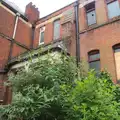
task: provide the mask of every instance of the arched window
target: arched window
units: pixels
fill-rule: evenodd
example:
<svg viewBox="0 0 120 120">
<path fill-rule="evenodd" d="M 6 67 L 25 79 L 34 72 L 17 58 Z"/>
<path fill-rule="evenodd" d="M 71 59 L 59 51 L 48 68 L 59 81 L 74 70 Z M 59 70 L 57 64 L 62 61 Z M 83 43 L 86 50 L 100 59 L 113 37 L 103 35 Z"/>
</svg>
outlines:
<svg viewBox="0 0 120 120">
<path fill-rule="evenodd" d="M 120 44 L 116 44 L 118 45 L 113 46 L 114 53 L 115 61 L 116 68 L 117 80 L 120 80 Z"/>
<path fill-rule="evenodd" d="M 95 69 L 95 71 L 100 71 L 100 54 L 99 50 L 93 50 L 95 51 L 91 51 L 88 53 L 88 57 L 89 65 L 90 69 Z"/>
</svg>

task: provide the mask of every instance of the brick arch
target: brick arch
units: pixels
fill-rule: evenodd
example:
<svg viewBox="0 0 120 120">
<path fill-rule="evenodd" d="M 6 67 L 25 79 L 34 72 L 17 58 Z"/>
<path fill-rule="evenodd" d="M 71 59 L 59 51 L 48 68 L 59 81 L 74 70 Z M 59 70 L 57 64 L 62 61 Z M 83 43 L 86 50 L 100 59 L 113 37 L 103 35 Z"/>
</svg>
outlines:
<svg viewBox="0 0 120 120">
<path fill-rule="evenodd" d="M 100 53 L 100 50 L 98 49 L 94 49 L 90 51 L 89 50 L 88 55 L 89 55 L 97 53 Z"/>
<path fill-rule="evenodd" d="M 120 43 L 118 43 L 114 45 L 111 47 L 114 49 L 120 48 Z"/>
</svg>

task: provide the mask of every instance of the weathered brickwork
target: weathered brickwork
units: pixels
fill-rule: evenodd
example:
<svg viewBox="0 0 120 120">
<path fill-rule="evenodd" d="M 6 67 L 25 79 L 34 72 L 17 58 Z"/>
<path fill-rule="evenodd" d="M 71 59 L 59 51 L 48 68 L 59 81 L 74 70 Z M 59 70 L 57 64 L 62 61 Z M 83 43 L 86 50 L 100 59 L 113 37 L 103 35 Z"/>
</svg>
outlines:
<svg viewBox="0 0 120 120">
<path fill-rule="evenodd" d="M 39 12 L 37 8 L 34 8 L 34 5 L 31 3 L 26 6 L 26 11 L 25 13 L 26 16 L 19 15 L 14 39 L 12 38 L 15 30 L 16 17 L 16 13 L 6 6 L 4 4 L 0 3 L 0 16 L 1 14 L 0 23 L 0 71 L 5 70 L 5 66 L 7 65 L 8 60 L 18 56 L 31 48 L 31 46 L 32 42 L 35 49 L 41 46 L 39 45 L 40 39 L 40 31 L 42 27 L 45 27 L 44 36 L 44 45 L 67 39 L 69 40 L 65 43 L 69 53 L 73 56 L 76 56 L 76 39 L 75 18 L 74 3 L 71 4 L 42 18 L 39 19 Z M 88 61 L 88 52 L 92 51 L 93 50 L 99 50 L 100 52 L 100 64 L 101 70 L 107 69 L 111 74 L 113 79 L 114 84 L 115 83 L 117 82 L 116 69 L 115 63 L 114 52 L 112 47 L 117 44 L 120 43 L 120 16 L 110 19 L 109 20 L 107 7 L 106 0 L 81 0 L 80 0 L 79 11 L 79 18 L 80 40 L 80 56 L 82 60 Z M 95 1 L 96 24 L 88 26 L 87 20 L 86 5 L 90 3 L 91 2 Z M 60 20 L 60 38 L 56 40 L 54 40 L 54 21 L 57 21 L 55 20 Z M 4 88 L 4 92 L 7 97 L 4 98 L 6 103 L 10 103 L 11 99 L 11 88 Z M 1 72 L 0 77 L 0 83 L 6 80 L 7 80 L 7 74 Z M 35 31 L 32 30 L 34 24 L 35 30 Z M 26 17 L 27 15 L 28 21 L 23 17 L 27 18 Z M 120 4 L 120 0 L 118 0 L 119 2 Z"/>
<path fill-rule="evenodd" d="M 32 26 L 33 25 L 27 24 L 27 22 L 22 21 L 24 20 L 19 19 L 18 24 L 18 25 L 15 38 L 16 41 L 23 44 L 29 48 L 31 44 L 31 40 L 32 40 L 31 36 L 32 28 L 31 30 Z"/>
<path fill-rule="evenodd" d="M 100 55 L 101 69 L 104 70 L 102 69 L 107 69 L 112 75 L 114 82 L 116 79 L 116 74 L 114 58 L 114 54 L 113 49 L 112 47 L 116 44 L 120 43 L 120 21 L 110 24 L 104 26 L 97 29 L 92 30 L 84 33 L 82 34 L 80 34 L 80 39 L 81 37 L 80 41 L 81 53 L 81 58 L 85 60 L 88 60 L 88 52 L 90 52 L 92 50 L 96 50 L 96 49 L 100 50 Z"/>
<path fill-rule="evenodd" d="M 54 21 L 59 19 L 60 21 L 60 36 L 59 40 L 65 40 L 66 38 L 66 37 L 70 36 L 71 38 L 69 39 L 69 43 L 67 44 L 70 54 L 75 56 L 75 30 L 74 13 L 74 3 L 73 3 L 69 5 L 49 15 L 43 18 L 42 18 L 36 22 L 36 26 L 34 40 L 34 47 L 37 47 L 39 45 L 40 33 L 40 28 L 44 26 L 45 26 L 44 41 L 45 46 L 46 44 L 50 44 L 51 42 L 55 42 L 54 37 L 53 39 L 54 27 Z"/>
<path fill-rule="evenodd" d="M 10 37 L 12 37 L 13 33 L 14 26 L 15 20 L 15 16 L 13 12 L 13 14 L 9 12 L 7 8 L 1 4 L 0 5 L 0 33 L 2 33 Z"/>
<path fill-rule="evenodd" d="M 116 17 L 112 19 L 109 19 L 108 16 L 107 4 L 106 4 L 105 0 L 96 0 L 95 4 L 96 8 L 96 19 L 97 21 L 95 25 L 89 26 L 87 24 L 87 20 L 86 15 L 85 6 L 80 7 L 79 11 L 80 31 L 80 47 L 81 59 L 88 61 L 88 52 L 90 52 L 92 50 L 100 50 L 100 58 L 101 70 L 102 70 L 106 69 L 112 76 L 114 82 L 116 83 L 117 81 L 116 74 L 116 70 L 114 54 L 113 49 L 112 47 L 116 44 L 120 43 L 120 17 Z M 120 3 L 120 0 L 119 1 Z"/>
<path fill-rule="evenodd" d="M 4 68 L 8 61 L 8 59 L 10 48 L 10 43 L 11 45 L 10 41 L 9 41 L 4 38 L 1 38 L 0 36 L 0 69 L 4 69 Z"/>
<path fill-rule="evenodd" d="M 0 105 L 2 101 L 3 98 L 4 103 L 10 103 L 11 99 L 11 92 L 10 88 L 4 87 L 2 86 L 3 84 L 7 79 L 7 72 L 10 70 L 6 67 L 10 59 L 11 60 L 13 58 L 18 56 L 31 48 L 32 38 L 32 24 L 29 22 L 33 22 L 30 20 L 35 16 L 31 16 L 29 13 L 29 18 L 27 22 L 27 18 L 20 13 L 20 15 L 16 12 L 18 11 L 13 8 L 11 10 L 11 6 L 3 1 L 1 2 L 0 3 Z M 34 8 L 33 5 L 31 5 L 32 9 L 34 9 L 34 10 L 33 13 L 35 13 L 35 10 L 37 10 L 37 16 L 39 19 L 39 13 L 37 9 L 35 9 Z M 25 14 L 27 14 L 29 10 L 26 10 L 27 13 Z M 25 8 L 28 9 L 28 7 Z M 31 12 L 32 14 L 32 11 Z M 18 17 L 17 16 L 18 14 Z M 18 19 L 18 22 L 17 20 Z"/>
</svg>

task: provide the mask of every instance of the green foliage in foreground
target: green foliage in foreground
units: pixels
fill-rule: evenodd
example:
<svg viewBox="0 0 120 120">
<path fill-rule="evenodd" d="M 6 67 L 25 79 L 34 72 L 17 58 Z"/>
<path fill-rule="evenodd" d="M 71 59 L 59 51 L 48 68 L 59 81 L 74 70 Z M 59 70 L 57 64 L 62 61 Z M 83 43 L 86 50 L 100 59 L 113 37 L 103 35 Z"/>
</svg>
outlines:
<svg viewBox="0 0 120 120">
<path fill-rule="evenodd" d="M 110 77 L 107 73 L 103 72 L 98 75 L 95 74 L 93 70 L 87 73 L 85 69 L 80 67 L 78 68 L 75 63 L 74 59 L 67 57 L 61 56 L 60 60 L 52 59 L 52 61 L 48 58 L 43 60 L 39 60 L 36 64 L 30 66 L 27 70 L 23 69 L 18 71 L 17 75 L 11 74 L 9 78 L 13 89 L 13 99 L 11 105 L 1 106 L 0 108 L 1 120 L 120 120 L 120 108 L 119 104 L 120 96 L 118 92 L 120 91 L 119 88 L 112 84 Z"/>
</svg>

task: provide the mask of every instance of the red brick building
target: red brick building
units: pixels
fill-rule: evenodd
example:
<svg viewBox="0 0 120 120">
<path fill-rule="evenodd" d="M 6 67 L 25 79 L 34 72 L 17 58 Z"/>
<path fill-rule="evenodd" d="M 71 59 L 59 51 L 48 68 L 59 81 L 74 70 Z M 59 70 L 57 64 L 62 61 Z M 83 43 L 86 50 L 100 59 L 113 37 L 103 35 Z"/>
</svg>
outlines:
<svg viewBox="0 0 120 120">
<path fill-rule="evenodd" d="M 87 60 L 92 68 L 94 68 L 96 64 L 97 68 L 95 69 L 100 69 L 102 70 L 107 69 L 108 72 L 111 73 L 113 80 L 116 84 L 117 81 L 115 80 L 120 80 L 120 0 L 99 0 L 93 1 L 95 0 L 85 2 L 85 0 L 83 0 L 80 5 L 80 13 L 79 17 L 80 25 L 80 46 L 81 58 Z"/>
<path fill-rule="evenodd" d="M 25 14 L 23 13 L 14 6 L 9 3 L 4 1 L 0 2 L 0 12 L 1 16 L 0 23 L 0 63 L 0 75 L 1 85 L 7 78 L 7 74 L 9 71 L 8 63 L 21 54 L 27 51 L 38 49 L 42 46 L 44 46 L 58 42 L 58 43 L 63 40 L 68 52 L 73 56 L 76 56 L 76 23 L 79 22 L 79 27 L 80 55 L 80 59 L 88 62 L 90 67 L 96 70 L 102 70 L 107 69 L 107 71 L 111 73 L 114 82 L 117 83 L 118 80 L 120 80 L 120 22 L 120 0 L 79 0 L 79 16 L 78 22 L 75 18 L 75 2 L 46 16 L 42 18 L 39 18 L 39 12 L 37 8 L 31 3 L 26 6 Z M 6 88 L 3 88 L 1 94 L 1 99 L 6 98 L 8 102 L 10 93 L 6 93 Z M 8 96 L 7 98 L 3 96 Z"/>
<path fill-rule="evenodd" d="M 33 46 L 33 41 L 32 37 L 33 31 L 33 22 L 39 18 L 39 13 L 38 9 L 33 6 L 32 3 L 26 6 L 26 10 L 25 15 L 19 10 L 17 6 L 10 2 L 6 0 L 2 0 L 0 3 L 0 16 L 1 14 L 0 20 L 0 99 L 2 102 L 5 91 L 6 93 L 6 88 L 1 87 L 1 85 L 2 87 L 5 80 L 6 82 L 7 78 L 7 74 L 9 70 L 9 69 L 7 66 L 8 62 L 14 58 L 14 57 L 18 56 L 26 51 L 29 51 Z"/>
<path fill-rule="evenodd" d="M 120 78 L 120 69 L 119 71 L 120 65 L 120 52 L 119 54 L 120 48 L 120 0 L 79 0 L 79 23 L 80 51 L 80 58 L 88 62 L 90 66 L 90 68 L 94 68 L 97 70 L 104 70 L 106 69 L 112 76 L 114 82 L 116 83 Z M 75 13 L 74 6 L 75 2 L 70 5 L 66 6 L 66 7 L 51 14 L 43 18 L 42 18 L 36 22 L 35 37 L 34 42 L 36 43 L 33 45 L 37 46 L 39 41 L 38 40 L 41 33 L 44 34 L 44 44 L 47 44 L 51 42 L 55 41 L 54 36 L 56 28 L 53 27 L 57 26 L 56 22 L 58 22 L 57 24 L 60 25 L 57 29 L 60 29 L 60 34 L 59 32 L 58 38 L 60 39 L 65 35 L 64 31 L 72 31 L 71 38 L 69 46 L 69 52 L 70 54 L 75 56 L 76 54 L 76 44 L 75 33 L 76 35 L 75 28 Z M 74 16 L 73 18 L 72 20 L 72 16 Z"/>
</svg>

